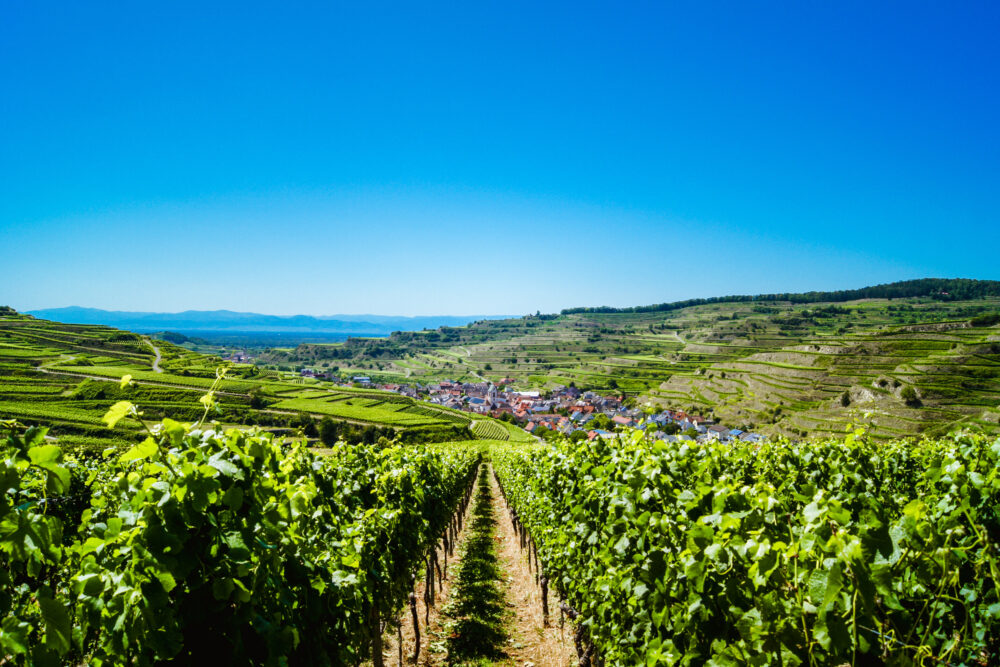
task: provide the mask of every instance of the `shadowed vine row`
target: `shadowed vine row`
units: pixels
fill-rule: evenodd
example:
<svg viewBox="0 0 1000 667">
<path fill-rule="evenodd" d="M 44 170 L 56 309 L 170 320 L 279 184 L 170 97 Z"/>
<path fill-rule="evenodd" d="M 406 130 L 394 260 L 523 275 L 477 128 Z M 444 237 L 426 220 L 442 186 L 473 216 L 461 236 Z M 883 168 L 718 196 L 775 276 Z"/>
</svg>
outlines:
<svg viewBox="0 0 1000 667">
<path fill-rule="evenodd" d="M 258 431 L 217 431 L 201 422 L 191 425 L 168 420 L 146 426 L 150 437 L 122 453 L 109 449 L 103 457 L 73 458 L 45 440 L 45 430 L 0 421 L 0 662 L 11 665 L 205 663 L 344 665 L 370 659 L 379 666 L 385 620 L 400 616 L 420 572 L 438 574 L 437 544 L 451 551 L 481 456 L 473 449 L 336 444 L 324 458 L 314 455 L 300 442 L 282 442 Z M 129 415 L 142 419 L 136 407 L 122 401 L 105 416 L 111 424 Z M 204 399 L 207 414 L 214 398 L 211 391 Z"/>
</svg>

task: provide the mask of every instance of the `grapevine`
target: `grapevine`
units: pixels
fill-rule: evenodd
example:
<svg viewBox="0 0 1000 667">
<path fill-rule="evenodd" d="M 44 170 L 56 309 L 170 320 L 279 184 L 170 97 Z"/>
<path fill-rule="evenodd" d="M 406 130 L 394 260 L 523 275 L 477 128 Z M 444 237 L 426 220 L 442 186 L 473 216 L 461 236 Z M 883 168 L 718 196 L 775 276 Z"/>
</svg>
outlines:
<svg viewBox="0 0 1000 667">
<path fill-rule="evenodd" d="M 383 620 L 399 614 L 428 553 L 451 530 L 454 510 L 470 490 L 480 456 L 473 450 L 336 445 L 328 458 L 316 457 L 300 443 L 284 444 L 261 432 L 220 431 L 164 420 L 144 442 L 100 462 L 66 459 L 57 445 L 44 444 L 44 428 L 21 432 L 16 423 L 3 423 L 0 511 L 0 614 L 0 656 L 14 664 L 149 664 L 170 660 L 204 663 L 213 659 L 250 664 L 355 664 L 379 652 Z M 86 508 L 77 512 L 69 501 L 73 489 Z"/>
<path fill-rule="evenodd" d="M 663 664 L 917 664 L 994 664 L 1000 654 L 999 547 L 1000 441 L 968 434 L 916 443 L 875 443 L 854 432 L 843 440 L 746 444 L 646 442 L 638 431 L 617 441 L 526 447 L 494 446 L 491 455 L 504 494 L 537 550 L 544 571 L 585 633 L 586 641 L 608 665 Z"/>
</svg>

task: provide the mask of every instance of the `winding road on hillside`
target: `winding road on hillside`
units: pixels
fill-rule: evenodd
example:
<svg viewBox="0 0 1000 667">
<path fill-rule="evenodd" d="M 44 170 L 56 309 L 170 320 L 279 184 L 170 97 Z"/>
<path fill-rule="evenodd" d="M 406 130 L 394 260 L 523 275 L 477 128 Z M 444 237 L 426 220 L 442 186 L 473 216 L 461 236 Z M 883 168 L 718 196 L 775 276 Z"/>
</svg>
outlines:
<svg viewBox="0 0 1000 667">
<path fill-rule="evenodd" d="M 160 362 L 162 358 L 161 352 L 159 348 L 153 344 L 149 338 L 144 338 L 145 343 L 151 347 L 155 354 L 155 358 L 152 365 L 152 370 L 157 373 L 162 373 L 163 371 L 160 366 Z"/>
</svg>

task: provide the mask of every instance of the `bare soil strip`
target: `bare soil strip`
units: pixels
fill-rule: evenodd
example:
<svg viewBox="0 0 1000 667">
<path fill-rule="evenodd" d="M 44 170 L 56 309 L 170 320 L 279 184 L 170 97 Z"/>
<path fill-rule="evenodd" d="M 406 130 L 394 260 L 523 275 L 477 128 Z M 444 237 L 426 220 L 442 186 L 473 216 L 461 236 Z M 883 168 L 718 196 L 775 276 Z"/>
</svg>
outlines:
<svg viewBox="0 0 1000 667">
<path fill-rule="evenodd" d="M 540 587 L 535 582 L 534 567 L 529 567 L 527 551 L 522 551 L 510 521 L 510 515 L 490 470 L 489 474 L 494 510 L 497 520 L 495 540 L 501 568 L 505 574 L 504 586 L 507 595 L 509 643 L 504 649 L 509 658 L 498 661 L 496 665 L 523 667 L 572 667 L 578 663 L 573 643 L 573 627 L 568 623 L 561 629 L 557 597 L 549 592 L 550 627 L 544 628 Z M 424 581 L 418 581 L 415 591 L 421 644 L 418 666 L 441 667 L 447 664 L 447 632 L 440 609 L 451 593 L 462 547 L 469 534 L 468 528 L 474 503 L 470 502 L 463 520 L 463 528 L 452 557 L 448 560 L 448 578 L 436 590 L 435 603 L 428 613 L 424 603 Z M 396 625 L 388 626 L 382 643 L 385 667 L 413 665 L 414 635 L 410 609 L 405 609 L 401 616 L 402 662 L 399 662 L 399 645 Z M 439 561 L 444 568 L 445 554 L 439 549 Z"/>
</svg>

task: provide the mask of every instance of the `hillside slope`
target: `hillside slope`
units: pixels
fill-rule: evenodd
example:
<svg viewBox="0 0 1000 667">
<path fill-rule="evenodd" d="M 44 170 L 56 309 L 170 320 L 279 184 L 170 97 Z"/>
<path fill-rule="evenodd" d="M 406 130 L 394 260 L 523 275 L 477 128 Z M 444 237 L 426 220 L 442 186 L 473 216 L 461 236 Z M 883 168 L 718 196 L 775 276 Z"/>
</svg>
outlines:
<svg viewBox="0 0 1000 667">
<path fill-rule="evenodd" d="M 1000 312 L 1000 283 L 989 281 L 913 281 L 852 292 L 741 297 L 629 309 L 572 309 L 560 314 L 473 323 L 465 327 L 445 327 L 429 332 L 397 333 L 385 340 L 355 339 L 337 345 L 302 345 L 293 350 L 274 350 L 265 358 L 275 364 L 306 364 L 370 373 L 411 382 L 440 379 L 512 378 L 518 388 L 574 383 L 577 387 L 629 393 L 645 404 L 713 412 L 727 423 L 786 435 L 840 433 L 848 422 L 868 421 L 881 436 L 913 435 L 972 423 L 996 429 L 1000 394 L 1000 331 L 993 313 Z M 920 297 L 843 299 L 861 294 L 907 295 L 916 290 Z"/>
<path fill-rule="evenodd" d="M 193 422 L 201 418 L 206 409 L 199 399 L 216 383 L 216 373 L 223 361 L 161 341 L 104 326 L 62 324 L 38 319 L 6 309 L 0 311 L 0 419 L 16 419 L 24 424 L 45 426 L 64 444 L 95 450 L 145 437 L 144 427 L 137 419 L 126 418 L 110 429 L 101 418 L 114 402 L 127 399 L 140 407 L 146 420 L 164 417 Z M 260 425 L 294 433 L 301 428 L 310 437 L 318 436 L 317 424 L 327 416 L 334 421 L 334 436 L 361 438 L 374 442 L 380 435 L 397 436 L 406 441 L 435 441 L 473 438 L 471 419 L 465 414 L 389 392 L 344 387 L 242 365 L 230 368 L 228 376 L 217 385 L 215 408 L 207 417 L 223 426 Z M 132 378 L 131 386 L 120 386 L 119 380 L 127 374 Z"/>
</svg>

